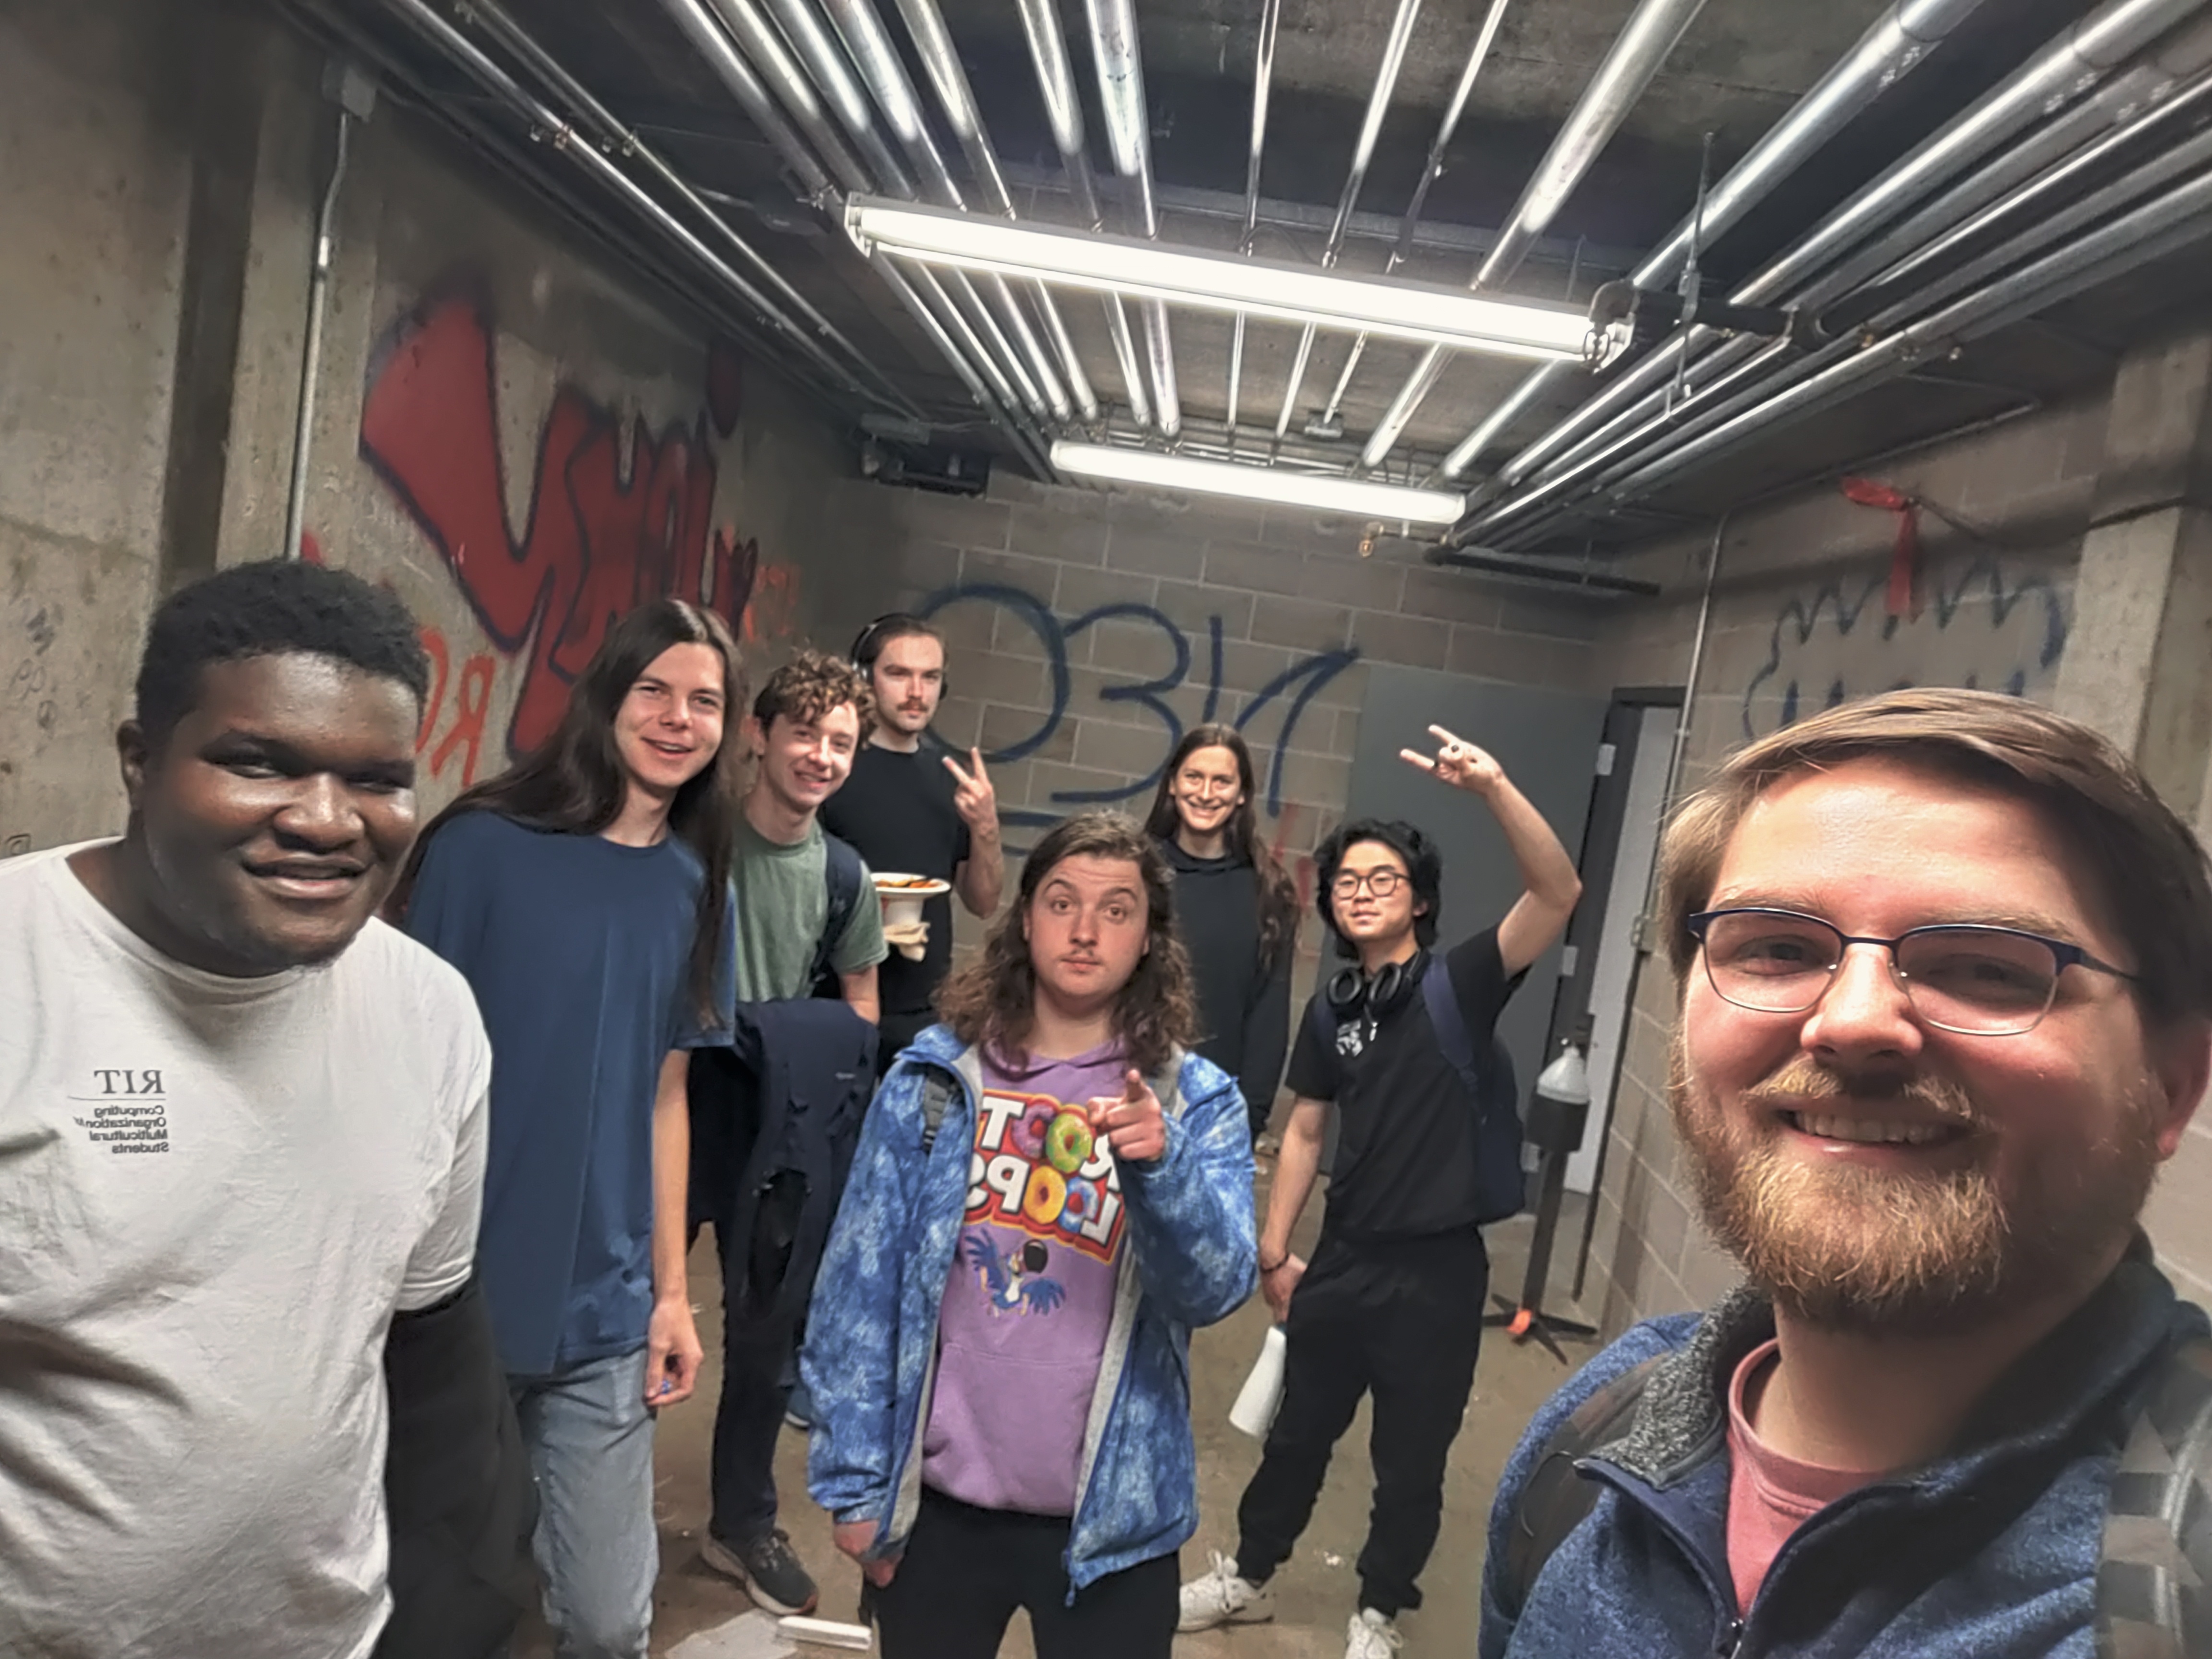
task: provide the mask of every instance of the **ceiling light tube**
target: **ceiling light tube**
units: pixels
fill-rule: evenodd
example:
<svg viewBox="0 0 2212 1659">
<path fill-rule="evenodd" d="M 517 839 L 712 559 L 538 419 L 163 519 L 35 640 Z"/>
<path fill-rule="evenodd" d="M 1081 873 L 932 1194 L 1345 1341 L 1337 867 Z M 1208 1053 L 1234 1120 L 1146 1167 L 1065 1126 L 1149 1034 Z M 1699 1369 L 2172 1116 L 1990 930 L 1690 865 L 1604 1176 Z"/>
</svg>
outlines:
<svg viewBox="0 0 2212 1659">
<path fill-rule="evenodd" d="M 1348 514 L 1364 519 L 1437 525 L 1453 524 L 1465 514 L 1465 497 L 1460 494 L 1241 463 L 1210 460 L 1152 451 L 1061 441 L 1053 443 L 1049 457 L 1056 471 L 1144 485 Z"/>
<path fill-rule="evenodd" d="M 865 254 L 876 249 L 921 261 L 1218 311 L 1240 311 L 1289 322 L 1352 330 L 1481 352 L 1550 360 L 1580 361 L 1590 328 L 1585 313 L 1567 307 L 1384 278 L 1365 276 L 1097 234 L 1017 223 L 872 198 L 854 197 L 847 203 L 846 228 Z"/>
</svg>

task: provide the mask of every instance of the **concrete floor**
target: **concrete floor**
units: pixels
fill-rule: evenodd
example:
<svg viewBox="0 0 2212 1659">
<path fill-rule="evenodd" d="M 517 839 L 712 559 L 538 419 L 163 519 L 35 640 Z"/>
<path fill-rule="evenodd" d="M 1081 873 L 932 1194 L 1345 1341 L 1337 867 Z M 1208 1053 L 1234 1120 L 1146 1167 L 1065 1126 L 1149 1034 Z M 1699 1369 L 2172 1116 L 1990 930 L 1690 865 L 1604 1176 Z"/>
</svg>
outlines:
<svg viewBox="0 0 2212 1659">
<path fill-rule="evenodd" d="M 697 1540 L 708 1517 L 708 1453 L 718 1379 L 719 1283 L 713 1255 L 702 1247 L 692 1259 L 692 1281 L 708 1360 L 696 1399 L 663 1413 L 658 1428 L 656 1501 L 663 1562 L 656 1598 L 653 1654 L 676 1659 L 763 1659 L 792 1651 L 738 1588 L 701 1564 Z M 1497 1477 L 1528 1417 L 1569 1372 L 1540 1347 L 1493 1331 L 1485 1342 L 1464 1428 L 1449 1458 L 1441 1537 L 1422 1581 L 1425 1605 L 1400 1620 L 1408 1656 L 1458 1659 L 1474 1654 L 1485 1529 Z M 1178 1659 L 1332 1659 L 1341 1654 L 1358 1587 L 1352 1565 L 1364 1540 L 1372 1481 L 1366 1443 L 1369 1409 L 1366 1404 L 1338 1449 L 1311 1524 L 1275 1580 L 1275 1621 L 1178 1638 Z M 1205 1569 L 1212 1551 L 1234 1549 L 1236 1504 L 1259 1461 L 1260 1444 L 1229 1427 L 1226 1415 L 1265 1333 L 1268 1316 L 1257 1297 L 1230 1319 L 1193 1338 L 1193 1414 L 1199 1455 L 1200 1527 L 1181 1557 L 1186 1577 Z M 836 1552 L 827 1517 L 805 1496 L 804 1435 L 787 1428 L 778 1456 L 783 1522 L 797 1552 L 823 1587 L 818 1617 L 850 1621 L 856 1612 L 859 1570 Z M 1488 1231 L 1494 1289 L 1516 1294 L 1524 1274 L 1532 1223 L 1525 1217 Z M 1578 1199 L 1571 1194 L 1554 1254 L 1554 1282 L 1568 1282 L 1580 1226 Z M 1002 1659 L 1033 1659 L 1026 1621 L 1018 1617 L 1001 1649 Z M 548 1659 L 550 1645 L 535 1622 L 516 1644 L 515 1659 Z M 1322 1206 L 1317 1191 L 1301 1230 L 1300 1250 L 1309 1250 Z M 1593 1351 L 1589 1342 L 1568 1342 L 1565 1352 L 1576 1364 Z M 1575 1315 L 1562 1291 L 1547 1298 L 1554 1312 Z M 1259 1200 L 1264 1214 L 1268 1174 L 1262 1170 Z"/>
</svg>

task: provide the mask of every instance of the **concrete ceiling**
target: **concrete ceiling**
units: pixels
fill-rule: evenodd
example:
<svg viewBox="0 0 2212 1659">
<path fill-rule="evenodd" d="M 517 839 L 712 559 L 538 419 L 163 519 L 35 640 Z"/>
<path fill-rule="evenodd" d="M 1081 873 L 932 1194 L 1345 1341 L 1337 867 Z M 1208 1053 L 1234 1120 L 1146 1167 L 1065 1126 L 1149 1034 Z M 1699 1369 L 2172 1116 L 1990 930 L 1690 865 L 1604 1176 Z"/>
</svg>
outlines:
<svg viewBox="0 0 2212 1659">
<path fill-rule="evenodd" d="M 672 24 L 660 0 L 507 0 L 515 20 L 617 113 L 653 143 L 846 332 L 965 442 L 995 443 L 943 360 L 832 225 L 801 199 L 778 158 Z M 1669 232 L 1693 205 L 1703 136 L 1711 133 L 1717 177 L 1887 9 L 1887 0 L 1710 0 L 1515 280 L 1515 291 L 1579 302 Z M 1631 11 L 1633 0 L 1515 0 L 1426 207 L 1425 239 L 1403 275 L 1462 285 Z M 1232 248 L 1239 231 L 1260 0 L 1137 0 L 1165 237 L 1184 243 Z M 1759 209 L 1707 251 L 1708 268 L 1723 283 L 1755 267 L 2090 8 L 2088 0 L 1993 0 Z M 1396 0 L 1284 0 L 1262 190 L 1261 252 L 1305 261 L 1319 257 Z M 1342 263 L 1350 270 L 1379 270 L 1486 8 L 1481 0 L 1432 0 L 1422 9 Z M 939 0 L 1022 210 L 1042 219 L 1072 217 L 1013 0 Z M 1874 429 L 1987 414 L 2026 380 L 2043 396 L 2109 371 L 2108 342 L 2055 355 L 2016 331 L 1981 348 L 1963 377 L 1998 389 L 1893 397 Z M 1480 422 L 1523 378 L 1522 363 L 1462 355 L 1424 404 L 1398 453 L 1419 471 Z M 501 118 L 377 0 L 281 0 L 295 13 L 340 20 L 382 47 L 434 111 Z M 1809 428 L 1752 466 L 1717 471 L 1668 498 L 1669 509 L 1698 514 L 1744 485 L 1845 459 L 1869 424 L 1860 418 Z M 1195 424 L 1220 421 L 1228 404 L 1228 319 L 1177 312 L 1174 333 L 1184 410 Z M 1414 349 L 1377 342 L 1370 347 L 1340 410 L 1346 439 L 1321 451 L 1352 459 L 1413 364 Z M 1254 325 L 1240 388 L 1242 420 L 1273 429 L 1297 331 Z M 1123 393 L 1098 301 L 1068 292 L 1060 307 L 1102 400 L 1119 404 Z M 1112 188 L 1080 0 L 1060 0 L 1102 187 Z M 1352 340 L 1323 334 L 1302 386 L 1293 434 L 1327 403 Z M 1580 375 L 1562 399 L 1536 410 L 1506 438 L 1506 453 L 1588 392 Z M 621 222 L 623 210 L 563 170 L 557 186 L 586 212 Z M 2144 315 L 2199 291 L 2181 265 Z M 923 80 L 890 0 L 876 0 L 915 75 Z M 1596 533 L 1632 534 L 1651 521 L 1624 518 Z M 959 173 L 958 149 L 940 123 L 938 142 Z"/>
</svg>

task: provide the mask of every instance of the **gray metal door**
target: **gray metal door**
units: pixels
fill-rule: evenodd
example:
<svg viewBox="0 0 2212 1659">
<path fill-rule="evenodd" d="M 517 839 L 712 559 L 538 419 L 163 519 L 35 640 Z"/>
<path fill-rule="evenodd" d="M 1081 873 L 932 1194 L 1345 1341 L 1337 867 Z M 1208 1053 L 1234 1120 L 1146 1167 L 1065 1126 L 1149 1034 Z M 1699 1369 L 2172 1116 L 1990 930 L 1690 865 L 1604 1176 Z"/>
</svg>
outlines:
<svg viewBox="0 0 2212 1659">
<path fill-rule="evenodd" d="M 1522 891 L 1522 883 L 1501 831 L 1481 799 L 1439 782 L 1398 757 L 1401 747 L 1435 749 L 1426 728 L 1435 723 L 1493 753 L 1510 779 L 1545 816 L 1571 854 L 1581 848 L 1608 696 L 1480 682 L 1438 672 L 1378 665 L 1370 667 L 1347 796 L 1347 817 L 1398 817 L 1415 823 L 1437 842 L 1444 862 L 1439 943 L 1446 947 L 1498 921 Z M 1545 1042 L 1559 976 L 1560 947 L 1555 945 L 1535 965 L 1500 1019 L 1498 1030 L 1514 1060 L 1523 1097 L 1546 1060 Z"/>
</svg>

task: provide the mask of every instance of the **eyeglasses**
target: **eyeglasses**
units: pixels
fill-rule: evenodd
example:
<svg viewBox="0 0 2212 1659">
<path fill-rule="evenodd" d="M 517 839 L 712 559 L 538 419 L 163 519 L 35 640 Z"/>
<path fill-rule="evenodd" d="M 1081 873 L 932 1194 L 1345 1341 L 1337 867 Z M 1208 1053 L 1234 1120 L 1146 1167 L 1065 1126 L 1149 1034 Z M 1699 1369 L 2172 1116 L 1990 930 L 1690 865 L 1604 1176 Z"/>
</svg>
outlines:
<svg viewBox="0 0 2212 1659">
<path fill-rule="evenodd" d="M 1345 871 L 1339 873 L 1331 884 L 1331 895 L 1337 899 L 1350 899 L 1358 896 L 1363 887 L 1378 899 L 1389 897 L 1409 880 L 1408 876 L 1384 866 L 1364 872 Z"/>
<path fill-rule="evenodd" d="M 1977 924 L 1947 924 L 1914 928 L 1893 939 L 1849 936 L 1821 919 L 1780 909 L 1734 908 L 1692 915 L 1687 930 L 1701 942 L 1707 975 L 1715 992 L 1731 1004 L 1757 1012 L 1796 1014 L 1812 1011 L 1825 995 L 1849 945 L 1877 945 L 1887 951 L 1892 975 L 1920 1020 L 1930 1026 L 1962 1035 L 2021 1035 L 2039 1024 L 2054 1002 L 2059 976 L 2068 967 L 2079 966 L 2134 982 L 2137 976 L 2099 960 L 2078 945 L 2010 927 Z"/>
</svg>

